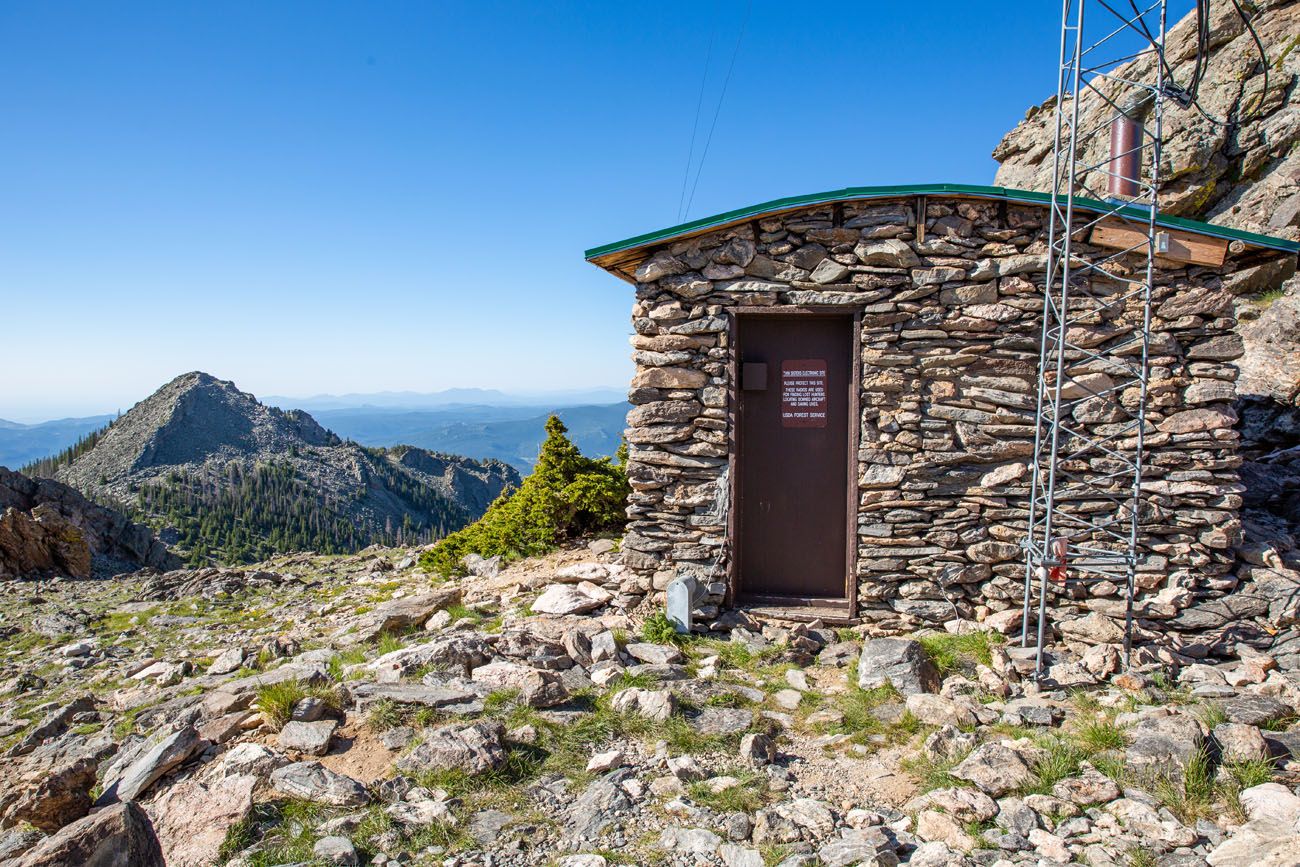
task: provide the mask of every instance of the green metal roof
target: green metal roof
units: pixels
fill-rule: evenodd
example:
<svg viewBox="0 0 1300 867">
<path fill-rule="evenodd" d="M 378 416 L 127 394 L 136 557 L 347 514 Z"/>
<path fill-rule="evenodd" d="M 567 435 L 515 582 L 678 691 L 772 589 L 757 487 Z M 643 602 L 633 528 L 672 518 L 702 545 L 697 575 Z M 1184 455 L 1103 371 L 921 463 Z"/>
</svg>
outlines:
<svg viewBox="0 0 1300 867">
<path fill-rule="evenodd" d="M 585 259 L 592 260 L 612 254 L 667 241 L 685 235 L 780 211 L 811 205 L 852 200 L 928 195 L 983 198 L 1044 205 L 1051 204 L 1051 194 L 993 186 L 939 183 L 932 184 L 856 187 L 778 199 L 704 218 L 589 249 L 585 253 Z M 1156 224 L 1168 228 L 1180 229 L 1203 235 L 1230 240 L 1238 240 L 1254 246 L 1294 253 L 1300 252 L 1300 243 L 1283 239 L 1159 213 Z M 1075 198 L 1076 206 L 1099 212 L 1113 210 L 1113 205 L 1098 200 Z M 1147 219 L 1146 209 L 1127 205 L 1116 212 L 1117 216 L 1135 219 Z"/>
</svg>

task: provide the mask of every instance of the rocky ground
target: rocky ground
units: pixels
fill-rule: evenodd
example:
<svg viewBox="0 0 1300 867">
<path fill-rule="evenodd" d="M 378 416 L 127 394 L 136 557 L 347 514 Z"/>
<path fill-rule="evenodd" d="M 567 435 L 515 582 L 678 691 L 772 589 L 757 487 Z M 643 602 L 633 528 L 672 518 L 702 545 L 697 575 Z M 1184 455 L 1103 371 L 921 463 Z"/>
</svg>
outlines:
<svg viewBox="0 0 1300 867">
<path fill-rule="evenodd" d="M 953 622 L 949 631 L 888 638 L 814 624 L 758 623 L 733 614 L 731 633 L 676 640 L 640 598 L 618 592 L 625 579 L 611 540 L 504 568 L 481 562 L 464 582 L 434 583 L 416 568 L 416 550 L 371 550 L 349 557 L 289 556 L 251 568 L 142 573 L 106 581 L 0 582 L 0 863 L 17 865 L 536 864 L 845 865 L 1086 864 L 1090 865 L 1300 864 L 1300 673 L 1242 645 L 1239 657 L 1214 665 L 1143 647 L 1124 673 L 1107 623 L 1077 624 L 1051 661 L 1049 681 L 1030 681 L 1031 658 L 1000 636 Z"/>
</svg>

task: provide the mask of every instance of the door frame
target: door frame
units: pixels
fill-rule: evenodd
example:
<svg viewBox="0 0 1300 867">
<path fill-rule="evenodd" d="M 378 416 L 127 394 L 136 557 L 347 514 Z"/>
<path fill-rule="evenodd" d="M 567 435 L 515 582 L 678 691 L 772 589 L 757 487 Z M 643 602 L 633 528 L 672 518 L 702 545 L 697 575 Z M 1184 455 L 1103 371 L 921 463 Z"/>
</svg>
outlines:
<svg viewBox="0 0 1300 867">
<path fill-rule="evenodd" d="M 857 564 L 858 489 L 859 467 L 858 455 L 861 424 L 861 306 L 777 305 L 773 306 L 737 306 L 728 311 L 727 409 L 728 453 L 728 502 L 725 553 L 727 560 L 725 605 L 732 608 L 741 594 L 737 544 L 740 525 L 738 505 L 743 494 L 737 470 L 741 443 L 739 419 L 741 394 L 740 382 L 739 334 L 742 319 L 763 317 L 786 318 L 816 317 L 821 318 L 843 318 L 852 328 L 848 404 L 848 420 L 846 520 L 845 595 L 841 598 L 785 596 L 777 597 L 752 596 L 744 599 L 760 604 L 773 603 L 792 608 L 805 607 L 847 607 L 847 617 L 856 617 L 858 597 Z"/>
</svg>

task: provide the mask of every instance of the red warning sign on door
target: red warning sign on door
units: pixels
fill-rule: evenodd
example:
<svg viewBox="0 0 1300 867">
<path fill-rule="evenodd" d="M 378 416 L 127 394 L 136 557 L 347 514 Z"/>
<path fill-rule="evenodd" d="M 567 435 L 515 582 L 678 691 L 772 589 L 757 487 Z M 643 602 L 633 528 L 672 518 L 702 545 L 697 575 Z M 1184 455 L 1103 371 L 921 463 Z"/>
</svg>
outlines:
<svg viewBox="0 0 1300 867">
<path fill-rule="evenodd" d="M 827 423 L 827 363 L 825 359 L 798 359 L 783 361 L 781 365 L 781 421 L 784 428 L 824 428 Z"/>
</svg>

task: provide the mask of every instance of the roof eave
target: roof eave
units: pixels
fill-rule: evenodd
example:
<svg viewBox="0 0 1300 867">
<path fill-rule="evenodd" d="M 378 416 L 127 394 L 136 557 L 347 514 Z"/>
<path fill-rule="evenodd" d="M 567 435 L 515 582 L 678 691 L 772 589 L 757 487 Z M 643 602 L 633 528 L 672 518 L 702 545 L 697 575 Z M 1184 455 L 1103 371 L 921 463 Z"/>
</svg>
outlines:
<svg viewBox="0 0 1300 867">
<path fill-rule="evenodd" d="M 707 217 L 589 249 L 583 254 L 587 260 L 631 282 L 633 277 L 619 266 L 637 258 L 636 253 L 647 248 L 762 217 L 815 205 L 856 200 L 934 195 L 961 198 L 975 198 L 1041 205 L 1051 204 L 1051 194 L 1003 187 L 940 183 L 935 184 L 856 187 L 778 199 Z M 1300 251 L 1300 243 L 1283 239 L 1164 214 L 1157 214 L 1156 225 L 1232 241 L 1239 241 L 1250 246 L 1295 254 Z M 1117 217 L 1145 220 L 1149 217 L 1146 208 L 1129 205 L 1115 211 Z M 1114 205 L 1096 200 L 1075 198 L 1076 206 L 1095 212 L 1111 211 Z"/>
</svg>

